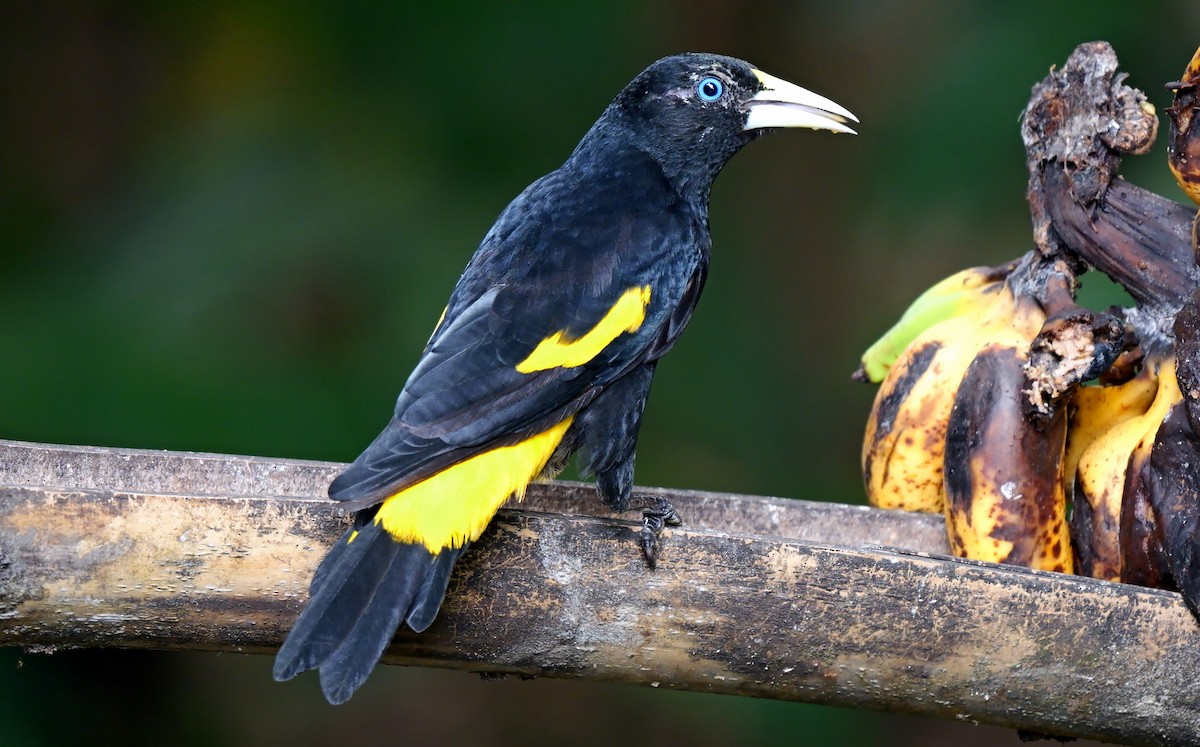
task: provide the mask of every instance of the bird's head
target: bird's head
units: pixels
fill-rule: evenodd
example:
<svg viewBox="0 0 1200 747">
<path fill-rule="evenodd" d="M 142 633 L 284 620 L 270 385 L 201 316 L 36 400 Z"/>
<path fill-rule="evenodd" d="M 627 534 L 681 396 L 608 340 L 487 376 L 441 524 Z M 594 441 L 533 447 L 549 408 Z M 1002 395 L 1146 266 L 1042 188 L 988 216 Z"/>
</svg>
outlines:
<svg viewBox="0 0 1200 747">
<path fill-rule="evenodd" d="M 768 74 L 739 59 L 719 55 L 692 53 L 660 58 L 632 80 L 614 100 L 607 113 L 632 130 L 638 146 L 652 154 L 662 165 L 670 178 L 702 189 L 704 193 L 724 164 L 745 144 L 768 129 L 796 127 L 855 134 L 846 123 L 859 121 L 850 111 L 829 99 Z"/>
</svg>

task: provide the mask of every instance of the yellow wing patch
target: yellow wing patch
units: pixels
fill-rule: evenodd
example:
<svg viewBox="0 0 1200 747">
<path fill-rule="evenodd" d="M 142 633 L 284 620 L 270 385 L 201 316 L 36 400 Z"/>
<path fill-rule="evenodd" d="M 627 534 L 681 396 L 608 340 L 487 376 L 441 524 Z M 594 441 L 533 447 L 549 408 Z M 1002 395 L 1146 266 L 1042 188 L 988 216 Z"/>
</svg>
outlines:
<svg viewBox="0 0 1200 747">
<path fill-rule="evenodd" d="M 514 493 L 521 500 L 528 484 L 542 471 L 573 419 L 568 418 L 551 428 L 516 444 L 486 451 L 448 468 L 387 498 L 381 506 L 374 520 L 397 541 L 412 544 L 422 544 L 433 554 L 447 548 L 457 548 L 478 538 L 501 505 Z"/>
<path fill-rule="evenodd" d="M 439 318 L 432 331 L 429 339 L 432 340 L 433 338 L 441 328 L 442 325 L 445 320 L 446 315 L 448 311 L 448 304 L 443 310 Z"/>
<path fill-rule="evenodd" d="M 625 291 L 599 322 L 589 331 L 577 339 L 568 338 L 565 330 L 561 330 L 542 340 L 529 356 L 516 365 L 516 370 L 521 373 L 529 373 L 559 367 L 576 367 L 587 363 L 622 333 L 638 331 L 645 318 L 645 310 L 650 301 L 651 286 L 634 286 Z"/>
</svg>

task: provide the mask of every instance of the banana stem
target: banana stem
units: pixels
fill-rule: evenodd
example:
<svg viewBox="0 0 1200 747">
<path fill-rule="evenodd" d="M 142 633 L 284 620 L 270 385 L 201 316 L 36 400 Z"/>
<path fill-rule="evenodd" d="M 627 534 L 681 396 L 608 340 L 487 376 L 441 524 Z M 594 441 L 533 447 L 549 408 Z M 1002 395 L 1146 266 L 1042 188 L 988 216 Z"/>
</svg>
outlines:
<svg viewBox="0 0 1200 747">
<path fill-rule="evenodd" d="M 1124 324 L 1111 314 L 1091 310 L 1076 304 L 1074 299 L 1077 288 L 1075 270 L 1067 260 L 1053 256 L 1047 257 L 1036 251 L 1029 251 L 1006 280 L 1012 288 L 1014 298 L 1039 304 L 1046 318 L 1039 332 L 1030 342 L 1027 361 L 1024 367 L 1026 401 L 1025 416 L 1036 428 L 1044 428 L 1066 403 L 1074 389 L 1084 382 L 1096 378 L 1109 369 L 1128 345 Z"/>
<path fill-rule="evenodd" d="M 1124 287 L 1140 305 L 1162 310 L 1169 317 L 1180 307 L 1200 281 L 1192 255 L 1190 234 L 1191 209 L 1118 179 L 1110 186 L 1099 205 L 1083 205 L 1072 198 L 1073 182 L 1067 171 L 1059 170 L 1042 174 L 1042 191 L 1047 197 L 1045 208 L 1054 232 L 1067 252 L 1074 254 Z"/>
<path fill-rule="evenodd" d="M 1143 93 L 1124 84 L 1124 75 L 1118 72 L 1116 55 L 1106 42 L 1080 45 L 1064 65 L 1036 86 L 1021 121 L 1030 179 L 1027 195 L 1033 221 L 1035 242 L 1043 256 L 1068 256 L 1096 268 L 1124 287 L 1141 304 L 1168 321 L 1200 283 L 1200 274 L 1193 260 L 1190 233 L 1193 210 L 1129 184 L 1116 177 L 1122 155 L 1146 153 L 1153 144 L 1157 130 L 1157 116 Z"/>
</svg>

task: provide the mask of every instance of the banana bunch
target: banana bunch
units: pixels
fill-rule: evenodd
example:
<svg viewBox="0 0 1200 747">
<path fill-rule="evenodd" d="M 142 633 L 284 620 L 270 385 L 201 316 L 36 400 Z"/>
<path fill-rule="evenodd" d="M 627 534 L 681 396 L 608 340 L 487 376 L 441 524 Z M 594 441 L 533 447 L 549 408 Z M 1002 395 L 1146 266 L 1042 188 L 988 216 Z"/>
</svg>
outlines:
<svg viewBox="0 0 1200 747">
<path fill-rule="evenodd" d="M 1200 441 L 1187 418 L 1185 405 L 1195 407 L 1200 426 L 1200 292 L 1194 302 L 1194 318 L 1180 312 L 1176 327 L 1193 318 L 1195 327 L 1176 330 L 1179 340 L 1195 339 L 1194 374 L 1182 391 L 1176 375 L 1176 347 L 1160 341 L 1145 353 L 1127 322 L 1074 305 L 1075 281 L 1069 269 L 1031 253 L 1021 260 L 998 267 L 966 269 L 921 294 L 895 327 L 867 351 L 855 377 L 880 383 L 863 440 L 862 468 L 869 501 L 876 507 L 944 513 L 951 549 L 959 556 L 1153 586 L 1173 586 L 1192 562 L 1200 593 L 1200 551 L 1174 563 L 1164 534 L 1180 524 L 1179 491 L 1200 492 Z M 1200 495 L 1196 496 L 1193 522 L 1175 531 L 1190 549 L 1200 537 Z M 1196 479 L 1165 480 L 1160 473 L 1195 464 Z M 1178 454 L 1197 445 L 1189 460 Z"/>
<path fill-rule="evenodd" d="M 1066 572 L 1075 570 L 1067 520 L 1069 422 L 1079 384 L 1107 370 L 1125 347 L 1125 329 L 1115 318 L 1074 306 L 1074 276 L 1069 267 L 1031 252 L 1021 260 L 998 267 L 971 268 L 948 278 L 922 294 L 893 328 L 865 354 L 857 377 L 881 383 L 866 429 L 861 466 L 870 502 L 877 507 L 945 513 L 951 549 L 960 556 Z"/>
<path fill-rule="evenodd" d="M 950 547 L 956 555 L 1180 591 L 1200 620 L 1200 267 L 1200 219 L 1168 200 L 1118 181 L 1106 182 L 1107 206 L 1086 189 L 1110 179 L 1121 153 L 1142 153 L 1153 139 L 1156 122 L 1134 91 L 1126 92 L 1126 123 L 1114 129 L 1108 108 L 1096 120 L 1105 131 L 1149 132 L 1141 149 L 1122 149 L 1109 137 L 1103 157 L 1071 167 L 1094 178 L 1074 181 L 1058 161 L 1075 158 L 1094 102 L 1077 94 L 1079 71 L 1040 83 L 1022 123 L 1031 176 L 1029 193 L 1037 248 L 1011 264 L 966 269 L 934 285 L 917 299 L 890 330 L 865 352 L 855 379 L 880 384 L 866 428 L 861 463 L 869 502 L 883 508 L 944 513 Z M 1179 81 L 1169 85 L 1176 97 L 1169 110 L 1168 167 L 1186 194 L 1200 204 L 1200 49 Z M 1128 290 L 1137 305 L 1106 314 L 1076 305 L 1077 275 L 1090 267 L 1100 269 Z"/>
</svg>

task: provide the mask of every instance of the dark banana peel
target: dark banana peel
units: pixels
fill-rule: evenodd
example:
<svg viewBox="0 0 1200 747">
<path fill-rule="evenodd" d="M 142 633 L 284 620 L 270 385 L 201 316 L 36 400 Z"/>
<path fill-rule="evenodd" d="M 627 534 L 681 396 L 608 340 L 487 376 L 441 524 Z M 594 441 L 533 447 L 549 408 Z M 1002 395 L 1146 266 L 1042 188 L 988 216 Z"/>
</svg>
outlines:
<svg viewBox="0 0 1200 747">
<path fill-rule="evenodd" d="M 1179 589 L 1194 615 L 1200 616 L 1200 478 L 1200 438 L 1193 429 L 1183 403 L 1178 403 L 1163 422 L 1148 458 L 1135 468 L 1131 467 L 1131 483 L 1128 499 L 1132 505 L 1129 521 L 1136 531 L 1129 546 L 1131 570 L 1129 582 L 1149 586 Z"/>
<path fill-rule="evenodd" d="M 1193 288 L 1174 316 L 1172 327 L 1176 364 L 1177 399 L 1159 427 L 1149 452 L 1142 446 L 1131 455 L 1122 520 L 1122 545 L 1126 552 L 1126 580 L 1132 583 L 1178 589 L 1195 616 L 1200 619 L 1200 414 L 1200 290 Z M 1168 165 L 1179 186 L 1195 203 L 1200 201 L 1200 62 L 1199 48 L 1179 81 L 1167 85 L 1175 93 L 1172 105 L 1166 111 L 1170 124 L 1168 143 Z M 1193 261 L 1200 262 L 1200 212 L 1192 222 L 1190 237 Z"/>
<path fill-rule="evenodd" d="M 1186 443 L 1178 439 L 1180 408 L 1176 406 L 1170 409 L 1166 418 L 1155 432 L 1149 448 L 1138 448 L 1131 454 L 1123 490 L 1123 500 L 1119 532 L 1119 545 L 1122 553 L 1119 577 L 1115 580 L 1148 587 L 1172 589 L 1176 588 L 1164 542 L 1161 510 L 1168 499 L 1173 468 L 1164 473 L 1162 463 L 1165 453 L 1159 443 L 1169 444 L 1174 451 L 1178 452 L 1186 448 Z M 1180 454 L 1170 454 L 1169 459 L 1177 459 Z M 1160 453 L 1157 459 L 1153 456 L 1156 450 Z"/>
<path fill-rule="evenodd" d="M 1043 305 L 1053 310 L 1030 343 L 1018 336 L 989 345 L 974 358 L 957 390 L 947 426 L 944 473 L 948 538 L 955 554 L 975 559 L 1070 573 L 1075 567 L 1067 520 L 1067 503 L 1064 475 L 1069 403 L 1077 386 L 1109 368 L 1125 347 L 1124 327 L 1115 318 L 1073 304 L 1073 276 L 1059 263 L 1050 263 L 1031 274 L 1042 290 L 1024 298 L 1029 303 L 1037 296 Z"/>
<path fill-rule="evenodd" d="M 1187 416 L 1194 431 L 1200 434 L 1200 289 L 1197 289 L 1176 315 L 1173 324 L 1177 360 L 1176 377 Z"/>
<path fill-rule="evenodd" d="M 953 552 L 963 557 L 1070 573 L 1074 566 L 1067 532 L 1062 472 L 1067 426 L 1066 408 L 1059 408 L 1047 418 L 1038 418 L 1036 426 L 1027 416 L 1029 409 L 1025 388 L 1025 357 L 1020 347 L 992 344 L 976 355 L 960 385 L 949 417 L 945 457 L 946 514 L 948 535 Z"/>
<path fill-rule="evenodd" d="M 1167 395 L 1168 406 L 1155 431 L 1132 451 L 1129 462 L 1121 521 L 1121 543 L 1124 567 L 1121 580 L 1134 584 L 1180 590 L 1193 614 L 1200 618 L 1200 309 L 1200 291 L 1195 291 L 1175 317 L 1173 328 L 1175 343 L 1175 365 L 1173 371 L 1164 370 L 1163 377 L 1170 386 L 1160 386 L 1159 396 Z M 1151 411 L 1164 409 L 1156 405 Z"/>
<path fill-rule="evenodd" d="M 1142 563 L 1131 582 L 1179 589 L 1193 614 L 1200 618 L 1200 434 L 1200 293 L 1194 292 L 1175 317 L 1173 328 L 1177 355 L 1176 376 L 1179 394 L 1178 400 L 1161 424 L 1148 458 L 1135 467 L 1131 459 L 1131 480 L 1126 490 L 1130 505 L 1130 551 L 1133 561 Z M 1143 518 L 1149 507 L 1150 519 Z"/>
<path fill-rule="evenodd" d="M 1117 178 L 1109 188 L 1103 203 L 1092 208 L 1065 200 L 1053 200 L 1047 205 L 1056 233 L 1093 267 L 1124 287 L 1141 306 L 1160 312 L 1161 318 L 1169 318 L 1200 280 L 1193 261 L 1191 230 L 1192 208 L 1167 199 Z M 1070 177 L 1063 171 L 1044 176 L 1044 188 L 1058 195 L 1072 188 Z"/>
<path fill-rule="evenodd" d="M 1073 300 L 1073 290 L 1061 290 L 1051 287 L 1043 294 L 1049 314 L 1041 329 L 1029 345 L 1029 363 L 1026 368 L 1029 400 L 1037 413 L 1048 415 L 1063 399 L 1076 392 L 1081 383 L 1097 379 L 1112 367 L 1116 360 L 1125 353 L 1129 342 L 1124 325 L 1111 314 L 1098 312 L 1076 305 Z M 1066 277 L 1061 270 L 1054 276 L 1055 281 Z"/>
</svg>

